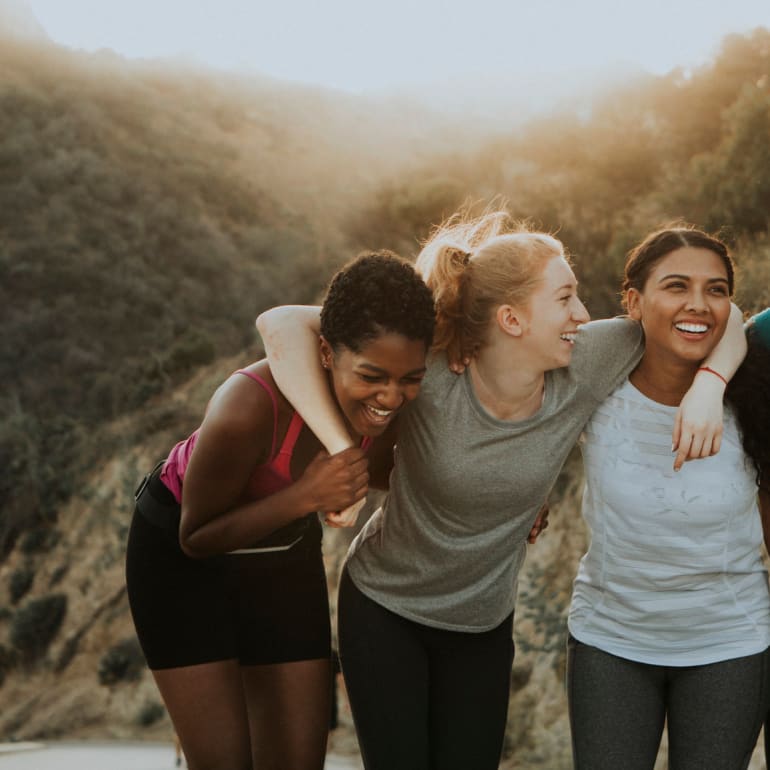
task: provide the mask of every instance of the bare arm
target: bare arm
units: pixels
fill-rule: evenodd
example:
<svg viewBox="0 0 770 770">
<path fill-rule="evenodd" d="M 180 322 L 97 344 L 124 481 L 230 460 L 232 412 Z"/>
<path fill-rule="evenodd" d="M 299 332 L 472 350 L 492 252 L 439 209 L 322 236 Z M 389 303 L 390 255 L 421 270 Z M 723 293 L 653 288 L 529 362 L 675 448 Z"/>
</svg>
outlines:
<svg viewBox="0 0 770 770">
<path fill-rule="evenodd" d="M 274 308 L 263 313 L 257 318 L 256 325 L 262 339 L 273 376 L 279 389 L 330 453 L 335 454 L 349 447 L 353 444 L 342 417 L 331 395 L 321 363 L 319 347 L 320 321 L 320 307 L 294 305 Z"/>
<path fill-rule="evenodd" d="M 366 459 L 360 449 L 352 448 L 333 457 L 322 452 L 309 464 L 297 481 L 272 495 L 258 500 L 248 500 L 245 492 L 254 467 L 268 458 L 272 443 L 273 425 L 273 405 L 267 393 L 244 378 L 231 378 L 213 397 L 201 427 L 184 479 L 179 540 L 184 552 L 191 557 L 205 557 L 245 547 L 314 510 L 337 510 L 363 497 L 367 487 Z"/>
<path fill-rule="evenodd" d="M 320 330 L 320 306 L 280 306 L 264 312 L 257 318 L 256 325 L 261 336 L 274 380 L 285 397 L 300 414 L 310 429 L 333 456 L 354 445 L 341 414 L 330 393 L 320 358 L 319 340 Z M 365 501 L 365 497 L 347 508 L 327 509 L 325 524 L 335 527 L 352 527 Z"/>
<path fill-rule="evenodd" d="M 692 385 L 682 401 L 677 413 L 672 441 L 672 450 L 678 450 L 674 463 L 674 469 L 678 471 L 686 460 L 706 457 L 717 453 L 721 445 L 723 425 L 723 398 L 726 384 L 732 377 L 746 356 L 747 345 L 741 310 L 733 303 L 727 326 L 722 339 L 703 362 L 695 377 Z"/>
</svg>

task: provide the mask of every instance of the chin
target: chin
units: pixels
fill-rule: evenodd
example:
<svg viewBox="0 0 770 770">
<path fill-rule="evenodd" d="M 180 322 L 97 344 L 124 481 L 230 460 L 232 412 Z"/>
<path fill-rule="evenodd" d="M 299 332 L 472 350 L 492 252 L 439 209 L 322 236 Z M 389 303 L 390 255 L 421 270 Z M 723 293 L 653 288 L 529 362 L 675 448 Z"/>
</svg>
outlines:
<svg viewBox="0 0 770 770">
<path fill-rule="evenodd" d="M 382 435 L 390 424 L 391 420 L 383 425 L 377 426 L 371 424 L 367 424 L 361 432 L 361 435 L 367 436 L 373 438 Z"/>
</svg>

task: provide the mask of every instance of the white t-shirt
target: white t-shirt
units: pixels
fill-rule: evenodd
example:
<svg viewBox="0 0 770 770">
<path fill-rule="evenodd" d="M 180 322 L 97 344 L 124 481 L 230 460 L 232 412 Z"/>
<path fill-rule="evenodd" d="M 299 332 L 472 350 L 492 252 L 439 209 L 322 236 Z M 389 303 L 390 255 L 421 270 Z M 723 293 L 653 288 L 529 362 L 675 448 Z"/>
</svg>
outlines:
<svg viewBox="0 0 770 770">
<path fill-rule="evenodd" d="M 686 463 L 678 473 L 672 470 L 671 434 L 676 408 L 662 405 L 646 397 L 627 381 L 603 401 L 587 425 L 581 442 L 586 480 L 582 511 L 591 533 L 591 546 L 579 564 L 569 616 L 569 630 L 577 640 L 626 659 L 661 665 L 699 665 L 758 653 L 770 645 L 770 598 L 766 573 L 761 560 L 762 527 L 758 510 L 754 467 L 742 451 L 739 432 L 732 414 L 727 406 L 722 447 L 716 456 Z"/>
</svg>

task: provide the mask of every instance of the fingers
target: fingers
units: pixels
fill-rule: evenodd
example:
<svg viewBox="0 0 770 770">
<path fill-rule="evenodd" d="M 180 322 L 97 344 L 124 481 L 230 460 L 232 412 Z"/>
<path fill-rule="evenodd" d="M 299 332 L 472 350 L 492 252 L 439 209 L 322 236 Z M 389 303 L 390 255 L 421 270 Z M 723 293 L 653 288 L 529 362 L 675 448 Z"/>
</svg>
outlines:
<svg viewBox="0 0 770 770">
<path fill-rule="evenodd" d="M 366 502 L 365 496 L 344 510 L 339 512 L 327 512 L 324 518 L 325 522 L 328 526 L 336 528 L 351 527 L 355 525 L 359 512 Z"/>
<path fill-rule="evenodd" d="M 359 448 L 353 448 L 331 456 L 323 451 L 319 452 L 303 473 L 303 483 L 311 490 L 315 509 L 323 511 L 340 511 L 364 498 L 368 489 L 369 474 L 367 458 Z"/>
<path fill-rule="evenodd" d="M 686 461 L 704 458 L 717 453 L 721 445 L 723 417 L 723 405 L 724 385 L 719 377 L 695 377 L 690 389 L 683 399 L 677 411 L 672 434 L 672 452 L 676 452 L 673 469 L 678 472 Z"/>
<path fill-rule="evenodd" d="M 690 447 L 691 439 L 689 436 L 687 440 L 680 440 L 677 453 L 675 457 L 673 467 L 674 471 L 679 471 L 687 458 Z"/>
<path fill-rule="evenodd" d="M 346 469 L 351 479 L 360 479 L 365 477 L 368 482 L 368 460 L 364 451 L 357 447 L 353 447 L 345 450 L 331 457 L 330 462 L 335 465 L 341 465 L 342 468 Z"/>
<path fill-rule="evenodd" d="M 449 368 L 453 373 L 458 374 L 462 374 L 467 367 L 469 366 L 470 362 L 470 357 L 465 357 L 459 361 L 453 361 L 448 364 Z"/>
<path fill-rule="evenodd" d="M 548 516 L 550 511 L 549 504 L 545 503 L 539 511 L 528 535 L 527 542 L 531 544 L 535 543 L 538 537 L 548 526 Z"/>
<path fill-rule="evenodd" d="M 547 521 L 540 526 L 533 526 L 527 538 L 527 542 L 530 544 L 534 544 L 542 533 L 546 529 L 548 525 Z"/>
<path fill-rule="evenodd" d="M 720 425 L 712 430 L 706 428 L 691 432 L 683 429 L 673 467 L 675 471 L 679 471 L 686 461 L 706 458 L 717 454 L 721 448 L 722 426 Z"/>
<path fill-rule="evenodd" d="M 680 444 L 682 429 L 682 415 L 681 410 L 677 410 L 675 417 L 674 427 L 672 435 L 672 452 L 679 448 Z"/>
</svg>

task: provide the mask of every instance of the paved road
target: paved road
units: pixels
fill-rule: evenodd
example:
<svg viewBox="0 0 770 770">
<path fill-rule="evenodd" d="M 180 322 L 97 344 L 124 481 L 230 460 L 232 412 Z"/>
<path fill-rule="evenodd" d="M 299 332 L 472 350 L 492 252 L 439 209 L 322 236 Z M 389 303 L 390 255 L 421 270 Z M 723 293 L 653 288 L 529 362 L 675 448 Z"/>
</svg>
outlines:
<svg viewBox="0 0 770 770">
<path fill-rule="evenodd" d="M 173 747 L 170 743 L 84 742 L 49 742 L 45 743 L 14 743 L 0 744 L 0 770 L 106 770 L 176 770 L 176 761 Z M 352 760 L 329 755 L 324 770 L 356 770 L 361 766 Z"/>
</svg>

